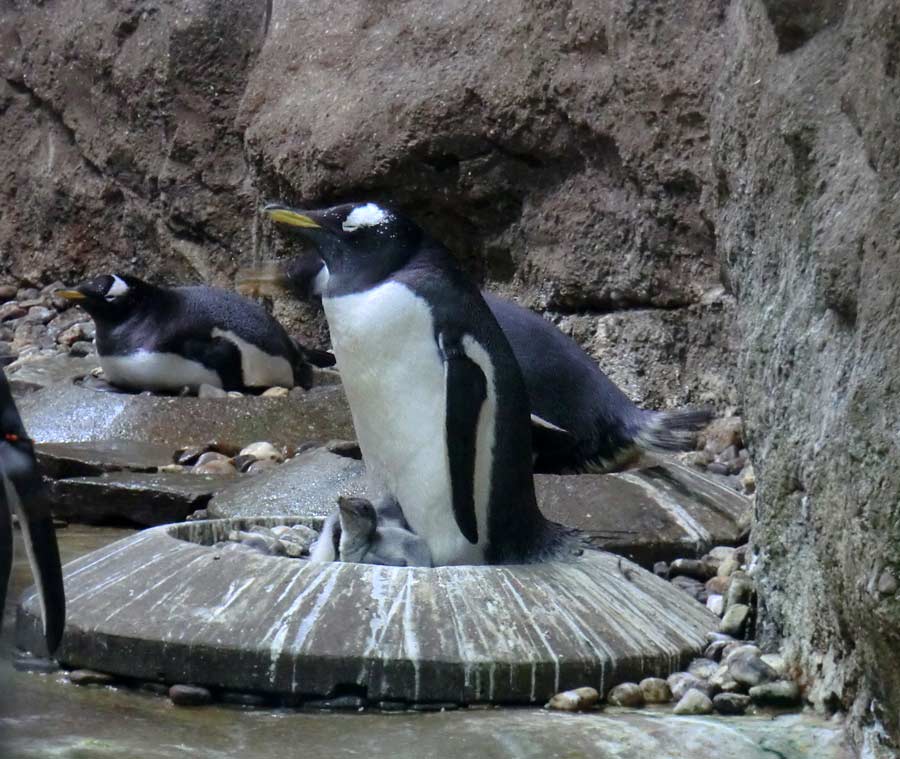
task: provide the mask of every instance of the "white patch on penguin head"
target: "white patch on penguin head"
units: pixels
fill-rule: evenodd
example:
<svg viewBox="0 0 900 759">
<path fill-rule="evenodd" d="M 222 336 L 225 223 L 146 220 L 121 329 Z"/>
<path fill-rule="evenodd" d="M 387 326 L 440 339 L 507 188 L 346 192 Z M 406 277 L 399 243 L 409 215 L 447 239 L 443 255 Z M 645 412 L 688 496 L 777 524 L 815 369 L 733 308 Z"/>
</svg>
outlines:
<svg viewBox="0 0 900 759">
<path fill-rule="evenodd" d="M 126 282 L 113 273 L 112 278 L 112 283 L 106 292 L 105 297 L 108 301 L 126 295 L 130 289 Z"/>
<path fill-rule="evenodd" d="M 390 216 L 388 212 L 376 204 L 371 202 L 361 206 L 357 207 L 350 213 L 342 224 L 343 231 L 348 232 L 352 232 L 364 227 L 377 226 L 388 220 Z"/>
</svg>

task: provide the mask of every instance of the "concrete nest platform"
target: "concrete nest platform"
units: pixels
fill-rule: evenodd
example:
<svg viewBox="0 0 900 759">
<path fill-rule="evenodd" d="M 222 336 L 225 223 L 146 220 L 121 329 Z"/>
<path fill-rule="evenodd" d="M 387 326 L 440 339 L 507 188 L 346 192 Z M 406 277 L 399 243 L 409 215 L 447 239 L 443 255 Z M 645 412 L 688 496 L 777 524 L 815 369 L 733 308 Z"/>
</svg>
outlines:
<svg viewBox="0 0 900 759">
<path fill-rule="evenodd" d="M 717 621 L 707 610 L 664 581 L 622 558 L 592 549 L 574 561 L 495 567 L 396 568 L 340 563 L 323 564 L 212 547 L 230 531 L 258 524 L 322 524 L 318 519 L 272 518 L 212 520 L 152 528 L 67 564 L 68 623 L 59 656 L 61 662 L 143 680 L 202 684 L 216 688 L 292 695 L 303 700 L 352 694 L 367 701 L 542 703 L 559 690 L 588 684 L 605 693 L 613 684 L 676 671 L 701 649 Z M 17 618 L 17 645 L 30 650 L 41 650 L 37 599 L 26 591 Z"/>
</svg>

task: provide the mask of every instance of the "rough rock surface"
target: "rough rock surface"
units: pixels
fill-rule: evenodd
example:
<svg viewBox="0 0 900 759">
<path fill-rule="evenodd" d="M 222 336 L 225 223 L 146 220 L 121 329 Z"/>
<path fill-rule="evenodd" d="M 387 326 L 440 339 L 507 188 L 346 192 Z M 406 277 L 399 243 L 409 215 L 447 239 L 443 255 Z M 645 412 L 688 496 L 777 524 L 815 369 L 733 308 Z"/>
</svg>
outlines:
<svg viewBox="0 0 900 759">
<path fill-rule="evenodd" d="M 261 201 L 273 197 L 319 203 L 351 197 L 390 200 L 405 209 L 446 242 L 481 280 L 563 319 L 631 392 L 649 402 L 736 402 L 730 376 L 732 297 L 721 292 L 713 228 L 701 200 L 711 182 L 707 120 L 714 72 L 724 59 L 720 40 L 724 0 L 713 3 L 504 3 L 485 15 L 482 3 L 421 0 L 413 4 L 337 5 L 320 0 L 300 4 L 234 0 L 182 4 L 147 0 L 92 11 L 76 0 L 47 5 L 6 6 L 0 15 L 0 154 L 6 173 L 2 194 L 9 211 L 0 222 L 0 276 L 34 283 L 83 275 L 113 265 L 170 281 L 202 280 L 228 284 L 240 257 L 259 259 L 269 232 L 254 215 Z M 285 81 L 302 82 L 302 94 L 286 96 Z M 310 324 L 314 309 L 294 310 Z"/>
<path fill-rule="evenodd" d="M 747 0 L 730 4 L 725 25 L 727 54 L 712 112 L 716 189 L 716 226 L 723 266 L 739 302 L 740 355 L 745 431 L 757 471 L 757 519 L 752 538 L 759 552 L 758 573 L 762 641 L 787 635 L 786 659 L 804 672 L 810 687 L 805 695 L 821 708 L 849 707 L 860 720 L 880 719 L 900 749 L 900 595 L 879 590 L 879 579 L 900 569 L 900 470 L 897 466 L 897 421 L 900 417 L 900 260 L 896 251 L 900 220 L 900 125 L 896 113 L 900 95 L 900 8 L 890 0 L 822 0 L 812 3 Z M 875 754 L 878 727 L 856 736 Z"/>
</svg>

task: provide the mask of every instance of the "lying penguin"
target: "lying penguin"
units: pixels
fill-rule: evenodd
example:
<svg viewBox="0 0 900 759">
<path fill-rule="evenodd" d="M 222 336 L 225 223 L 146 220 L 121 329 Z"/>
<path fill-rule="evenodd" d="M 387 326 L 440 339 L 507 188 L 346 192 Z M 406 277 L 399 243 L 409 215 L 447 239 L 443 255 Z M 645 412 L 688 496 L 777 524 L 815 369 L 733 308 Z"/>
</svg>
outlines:
<svg viewBox="0 0 900 759">
<path fill-rule="evenodd" d="M 325 521 L 321 535 L 311 551 L 310 561 L 336 561 L 404 567 L 432 567 L 431 556 L 426 542 L 411 531 L 396 501 L 389 498 L 375 506 L 368 499 L 342 496 L 338 500 L 338 510 Z"/>
<path fill-rule="evenodd" d="M 312 384 L 312 366 L 333 366 L 334 358 L 329 353 L 305 348 L 291 338 L 276 320 L 261 306 L 233 292 L 205 286 L 167 288 L 150 284 L 132 276 L 108 274 L 89 279 L 74 289 L 58 291 L 58 295 L 75 301 L 94 319 L 96 326 L 96 346 L 105 376 L 111 383 L 128 389 L 176 392 L 185 386 L 195 389 L 203 383 L 227 390 L 242 390 L 274 386 L 310 388 Z"/>
<path fill-rule="evenodd" d="M 529 400 L 526 387 L 511 347 L 476 286 L 461 272 L 444 246 L 428 237 L 417 225 L 394 211 L 370 203 L 344 205 L 316 211 L 299 211 L 275 205 L 265 210 L 275 221 L 289 226 L 313 242 L 329 273 L 322 289 L 323 306 L 367 472 L 398 501 L 413 532 L 426 542 L 434 565 L 530 562 L 575 551 L 570 530 L 544 519 L 537 507 L 533 482 Z"/>
<path fill-rule="evenodd" d="M 551 473 L 583 472 L 602 473 L 618 471 L 636 462 L 643 452 L 689 450 L 693 448 L 697 431 L 707 425 L 712 415 L 707 409 L 658 411 L 640 409 L 612 382 L 578 343 L 541 316 L 508 300 L 483 291 L 483 297 L 511 346 L 521 369 L 527 388 L 534 422 L 533 437 L 535 471 Z M 239 286 L 250 292 L 286 290 L 301 299 L 321 295 L 328 280 L 328 268 L 316 253 L 306 253 L 287 262 L 239 275 Z"/>
<path fill-rule="evenodd" d="M 0 623 L 2 617 L 11 570 L 13 545 L 12 534 L 12 512 L 17 514 L 28 558 L 36 584 L 42 616 L 43 630 L 48 652 L 52 654 L 60 642 L 65 622 L 65 599 L 59 553 L 45 488 L 35 459 L 32 441 L 28 438 L 16 408 L 4 373 L 0 369 Z"/>
</svg>

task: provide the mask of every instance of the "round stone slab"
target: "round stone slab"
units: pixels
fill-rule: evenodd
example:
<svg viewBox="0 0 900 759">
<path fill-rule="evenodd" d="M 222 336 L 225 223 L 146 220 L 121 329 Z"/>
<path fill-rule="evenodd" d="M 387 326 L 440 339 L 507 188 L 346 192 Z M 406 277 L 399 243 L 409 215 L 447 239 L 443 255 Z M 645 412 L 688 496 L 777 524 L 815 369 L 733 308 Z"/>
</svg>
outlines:
<svg viewBox="0 0 900 759">
<path fill-rule="evenodd" d="M 342 563 L 316 563 L 212 546 L 231 530 L 282 523 L 321 526 L 321 519 L 272 518 L 215 520 L 152 528 L 66 564 L 67 626 L 58 657 L 63 664 L 135 678 L 315 698 L 351 693 L 372 701 L 542 703 L 559 690 L 590 684 L 603 693 L 619 682 L 666 675 L 681 668 L 705 645 L 705 635 L 718 621 L 705 608 L 664 581 L 622 558 L 593 549 L 574 560 L 528 565 L 402 568 Z M 19 609 L 16 643 L 25 649 L 42 649 L 37 599 L 27 590 Z"/>
</svg>

